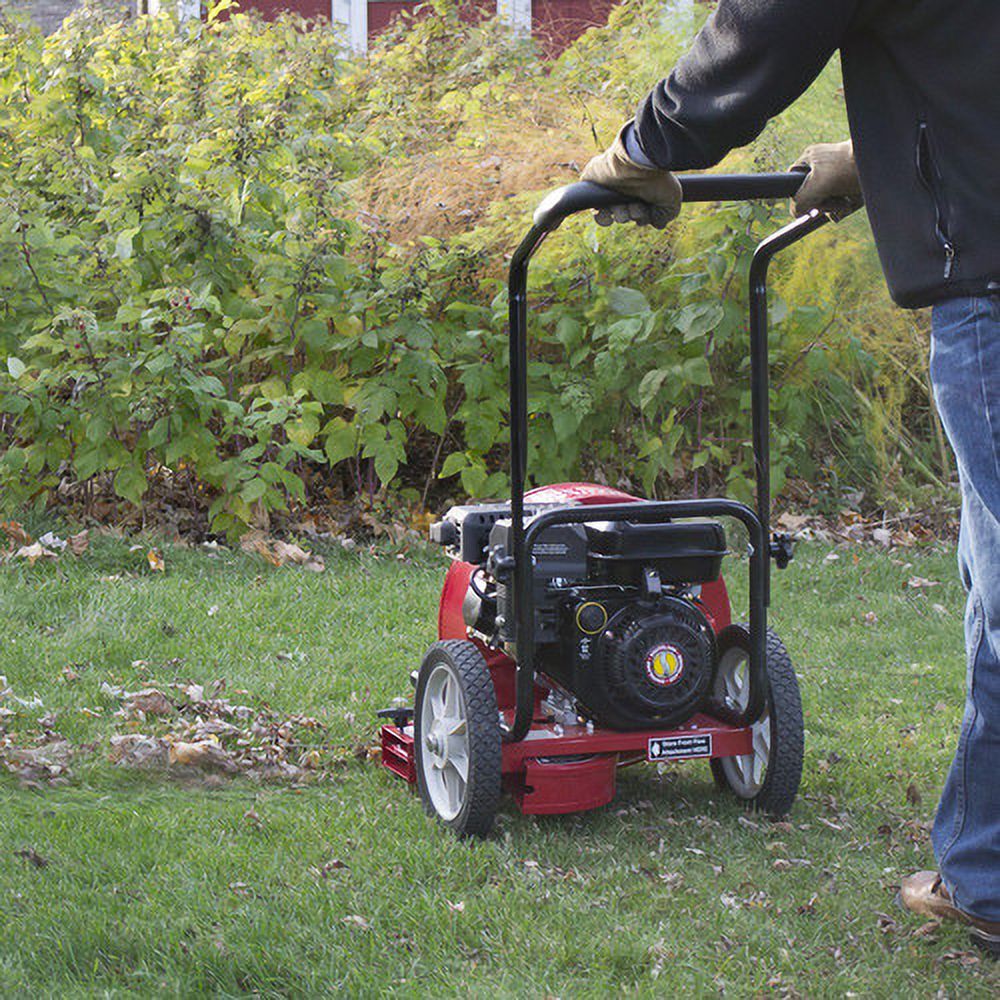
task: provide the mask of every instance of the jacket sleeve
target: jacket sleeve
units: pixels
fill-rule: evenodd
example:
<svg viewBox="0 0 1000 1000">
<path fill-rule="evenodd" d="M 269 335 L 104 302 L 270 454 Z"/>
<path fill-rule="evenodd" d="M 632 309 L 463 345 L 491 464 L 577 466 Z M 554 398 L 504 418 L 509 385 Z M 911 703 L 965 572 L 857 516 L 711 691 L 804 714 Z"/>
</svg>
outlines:
<svg viewBox="0 0 1000 1000">
<path fill-rule="evenodd" d="M 861 0 L 722 0 L 668 78 L 660 82 L 639 106 L 635 120 L 641 149 L 658 167 L 671 170 L 704 168 L 715 164 L 733 148 L 746 144 L 758 135 L 769 120 L 798 98 L 817 76 L 847 35 Z"/>
</svg>

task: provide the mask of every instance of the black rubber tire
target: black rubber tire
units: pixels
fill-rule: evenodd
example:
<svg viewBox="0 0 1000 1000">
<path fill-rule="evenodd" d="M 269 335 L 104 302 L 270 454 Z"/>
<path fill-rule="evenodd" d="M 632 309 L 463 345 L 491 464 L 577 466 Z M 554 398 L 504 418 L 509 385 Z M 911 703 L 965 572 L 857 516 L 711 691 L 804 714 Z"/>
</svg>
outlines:
<svg viewBox="0 0 1000 1000">
<path fill-rule="evenodd" d="M 742 798 L 749 810 L 779 817 L 789 812 L 797 796 L 801 781 L 804 749 L 804 721 L 798 681 L 792 661 L 783 643 L 774 631 L 768 628 L 766 640 L 768 689 L 767 700 L 771 723 L 771 742 L 770 755 L 762 787 L 753 798 Z M 749 627 L 743 623 L 725 628 L 719 635 L 719 657 L 735 643 L 749 651 Z M 730 783 L 720 760 L 712 758 L 710 765 L 717 787 L 738 794 Z"/>
<path fill-rule="evenodd" d="M 460 836 L 484 837 L 491 833 L 500 797 L 502 752 L 498 708 L 495 691 L 486 661 L 474 643 L 464 640 L 443 640 L 432 645 L 425 656 L 417 677 L 414 722 L 415 757 L 418 789 L 426 811 Z M 426 686 L 433 669 L 440 665 L 446 665 L 458 681 L 465 707 L 469 744 L 469 772 L 464 803 L 458 814 L 452 819 L 443 818 L 435 808 L 428 790 L 423 767 L 423 755 L 420 750 L 423 733 L 422 711 Z"/>
</svg>

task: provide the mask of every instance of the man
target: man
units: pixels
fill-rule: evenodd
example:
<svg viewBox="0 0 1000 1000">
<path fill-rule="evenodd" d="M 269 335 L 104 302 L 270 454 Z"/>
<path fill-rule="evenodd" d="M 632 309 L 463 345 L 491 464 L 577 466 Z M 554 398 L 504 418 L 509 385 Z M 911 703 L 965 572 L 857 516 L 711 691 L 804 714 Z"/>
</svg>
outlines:
<svg viewBox="0 0 1000 1000">
<path fill-rule="evenodd" d="M 933 843 L 941 874 L 922 871 L 904 880 L 900 900 L 914 913 L 966 923 L 977 944 L 1000 958 L 1000 627 L 1000 11 L 995 0 L 721 0 L 689 52 L 642 103 L 609 150 L 589 162 L 581 177 L 635 196 L 636 202 L 597 219 L 662 226 L 680 210 L 680 189 L 671 171 L 711 167 L 733 148 L 746 143 L 808 87 L 836 50 L 840 51 L 853 142 L 809 147 L 797 164 L 811 169 L 794 202 L 799 214 L 817 208 L 839 217 L 860 204 L 862 191 L 891 295 L 904 308 L 932 306 L 931 380 L 937 406 L 957 459 L 962 497 L 959 565 L 966 590 L 967 699 L 959 744 L 934 823 Z"/>
</svg>

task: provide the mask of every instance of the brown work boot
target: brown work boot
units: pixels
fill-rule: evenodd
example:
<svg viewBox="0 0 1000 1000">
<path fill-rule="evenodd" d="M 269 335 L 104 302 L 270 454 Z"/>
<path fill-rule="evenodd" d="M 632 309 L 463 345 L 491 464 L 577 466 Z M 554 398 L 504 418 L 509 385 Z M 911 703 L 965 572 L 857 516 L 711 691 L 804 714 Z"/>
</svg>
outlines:
<svg viewBox="0 0 1000 1000">
<path fill-rule="evenodd" d="M 1000 958 L 1000 923 L 986 921 L 964 912 L 953 903 L 949 892 L 938 873 L 930 871 L 921 871 L 904 879 L 900 888 L 899 898 L 902 905 L 911 912 L 938 920 L 952 920 L 968 925 L 973 942 L 995 958 Z"/>
</svg>

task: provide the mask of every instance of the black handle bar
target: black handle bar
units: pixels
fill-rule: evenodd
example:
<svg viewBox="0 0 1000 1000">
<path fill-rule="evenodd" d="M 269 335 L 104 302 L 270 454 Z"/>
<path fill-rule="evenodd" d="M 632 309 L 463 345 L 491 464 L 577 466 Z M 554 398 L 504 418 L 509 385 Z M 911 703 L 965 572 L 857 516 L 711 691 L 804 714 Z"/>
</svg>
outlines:
<svg viewBox="0 0 1000 1000">
<path fill-rule="evenodd" d="M 534 224 L 512 256 L 509 277 L 510 350 L 511 515 L 517 673 L 515 717 L 511 725 L 502 725 L 504 741 L 523 740 L 532 722 L 535 667 L 535 623 L 532 548 L 542 526 L 604 515 L 610 520 L 622 513 L 618 508 L 592 508 L 584 512 L 567 510 L 543 515 L 525 529 L 524 500 L 527 466 L 528 407 L 527 402 L 527 277 L 531 256 L 548 234 L 572 213 L 634 203 L 634 199 L 593 183 L 579 182 L 549 193 L 535 213 Z M 752 434 L 756 477 L 756 510 L 728 500 L 630 504 L 626 514 L 638 521 L 655 521 L 669 517 L 706 516 L 711 506 L 713 515 L 735 516 L 746 525 L 753 545 L 749 562 L 750 702 L 746 711 L 747 722 L 756 722 L 765 707 L 766 634 L 771 548 L 769 510 L 770 506 L 767 311 L 767 268 L 774 255 L 823 225 L 828 218 L 816 209 L 761 242 L 753 256 L 750 269 L 750 335 Z M 804 172 L 751 175 L 680 175 L 683 201 L 713 201 L 792 198 L 804 181 Z"/>
<path fill-rule="evenodd" d="M 805 180 L 805 172 L 800 170 L 785 173 L 743 174 L 708 174 L 678 175 L 684 202 L 743 201 L 792 198 Z M 532 220 L 537 228 L 547 231 L 555 230 L 566 217 L 583 211 L 610 208 L 635 202 L 635 198 L 591 182 L 581 181 L 552 191 L 539 205 Z"/>
</svg>

